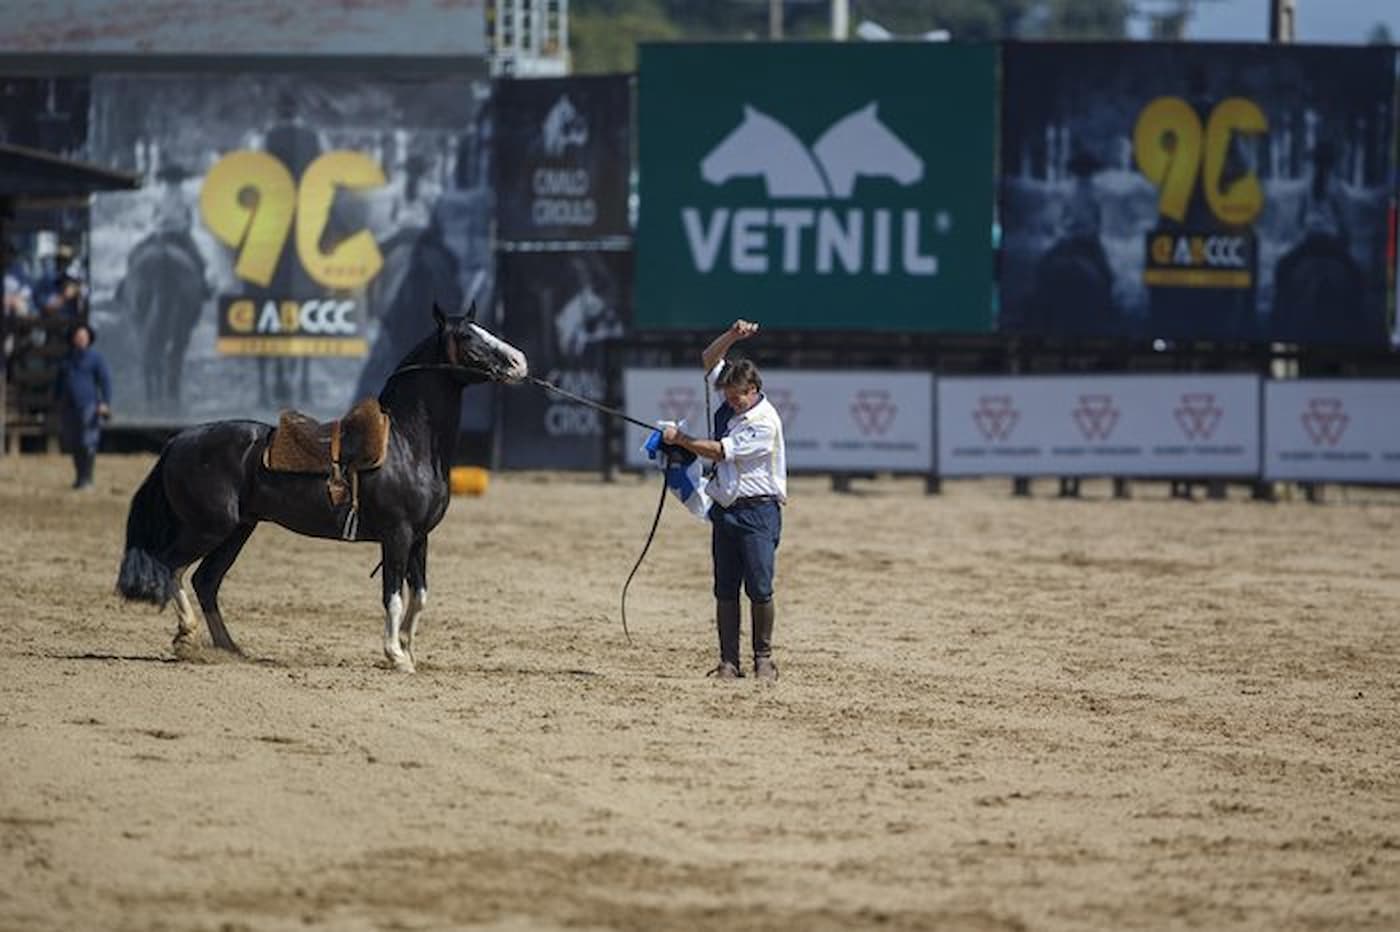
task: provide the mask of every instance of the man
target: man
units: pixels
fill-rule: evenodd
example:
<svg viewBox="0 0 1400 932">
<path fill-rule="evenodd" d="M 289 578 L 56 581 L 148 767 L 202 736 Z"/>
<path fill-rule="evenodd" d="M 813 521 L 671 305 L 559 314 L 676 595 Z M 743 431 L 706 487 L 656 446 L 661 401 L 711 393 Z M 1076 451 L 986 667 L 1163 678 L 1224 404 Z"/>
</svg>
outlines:
<svg viewBox="0 0 1400 932">
<path fill-rule="evenodd" d="M 720 662 L 714 673 L 720 679 L 739 678 L 740 611 L 739 594 L 741 582 L 750 600 L 754 673 L 761 680 L 775 680 L 779 674 L 771 650 L 775 615 L 773 588 L 775 557 L 782 526 L 781 506 L 786 503 L 786 469 L 782 422 L 776 410 L 762 393 L 762 381 L 756 366 L 747 359 L 729 361 L 724 358 L 732 345 L 757 333 L 758 324 L 740 319 L 706 348 L 701 358 L 708 378 L 726 399 L 715 416 L 712 439 L 694 439 L 672 426 L 664 429 L 662 440 L 716 462 L 715 473 L 707 489 L 713 501 L 709 514 L 712 525 L 712 549 Z"/>
<path fill-rule="evenodd" d="M 86 323 L 78 322 L 70 331 L 70 352 L 60 366 L 56 386 L 56 393 L 61 419 L 61 438 L 64 448 L 72 455 L 75 471 L 74 490 L 90 489 L 93 484 L 93 470 L 100 439 L 102 422 L 109 416 L 112 393 L 111 379 L 105 359 L 92 345 L 95 335 Z"/>
</svg>

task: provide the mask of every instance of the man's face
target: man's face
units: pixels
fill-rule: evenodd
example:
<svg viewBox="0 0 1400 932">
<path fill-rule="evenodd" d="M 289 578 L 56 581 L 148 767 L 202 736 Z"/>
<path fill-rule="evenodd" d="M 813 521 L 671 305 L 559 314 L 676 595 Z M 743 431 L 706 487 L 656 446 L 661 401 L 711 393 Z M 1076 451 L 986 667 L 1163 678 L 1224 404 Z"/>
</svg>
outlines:
<svg viewBox="0 0 1400 932">
<path fill-rule="evenodd" d="M 736 413 L 741 414 L 745 412 L 757 402 L 759 394 L 758 389 L 751 384 L 740 386 L 727 385 L 723 387 L 723 393 L 728 404 Z"/>
</svg>

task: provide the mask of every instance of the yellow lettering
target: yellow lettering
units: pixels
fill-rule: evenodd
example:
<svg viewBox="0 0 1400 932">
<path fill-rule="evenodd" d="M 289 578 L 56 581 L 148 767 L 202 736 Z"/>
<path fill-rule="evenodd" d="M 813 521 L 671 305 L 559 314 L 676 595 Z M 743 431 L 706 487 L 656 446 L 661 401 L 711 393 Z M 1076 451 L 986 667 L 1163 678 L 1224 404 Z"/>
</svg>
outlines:
<svg viewBox="0 0 1400 932">
<path fill-rule="evenodd" d="M 1159 97 L 1150 102 L 1142 111 L 1134 129 L 1134 155 L 1140 170 L 1159 190 L 1159 213 L 1179 222 L 1184 221 L 1200 165 L 1202 129 L 1198 115 L 1184 100 L 1172 97 Z"/>
<path fill-rule="evenodd" d="M 1253 221 L 1263 209 L 1263 193 L 1257 177 L 1252 171 L 1233 181 L 1224 190 L 1221 183 L 1230 144 L 1235 133 L 1255 135 L 1268 132 L 1267 118 L 1256 104 L 1244 98 L 1234 97 L 1221 102 L 1211 113 L 1206 130 L 1203 186 L 1207 202 L 1213 214 L 1227 224 L 1244 225 Z"/>
<path fill-rule="evenodd" d="M 320 243 L 337 188 L 360 190 L 381 186 L 387 181 L 379 165 L 362 153 L 342 150 L 326 153 L 311 163 L 303 174 L 297 205 L 296 242 L 298 255 L 305 270 L 312 279 L 329 289 L 348 290 L 363 286 L 378 273 L 383 261 L 373 236 L 366 230 L 360 230 L 338 244 L 327 253 L 321 251 Z"/>
<path fill-rule="evenodd" d="M 241 333 L 252 333 L 255 320 L 255 309 L 252 301 L 244 299 L 232 302 L 227 310 L 229 326 L 235 331 Z"/>
<path fill-rule="evenodd" d="M 271 282 L 291 225 L 295 208 L 295 183 L 287 169 L 273 155 L 240 149 L 225 156 L 211 168 L 205 179 L 200 196 L 200 211 L 205 224 L 216 237 L 239 253 L 234 271 L 239 277 L 265 287 Z"/>
</svg>

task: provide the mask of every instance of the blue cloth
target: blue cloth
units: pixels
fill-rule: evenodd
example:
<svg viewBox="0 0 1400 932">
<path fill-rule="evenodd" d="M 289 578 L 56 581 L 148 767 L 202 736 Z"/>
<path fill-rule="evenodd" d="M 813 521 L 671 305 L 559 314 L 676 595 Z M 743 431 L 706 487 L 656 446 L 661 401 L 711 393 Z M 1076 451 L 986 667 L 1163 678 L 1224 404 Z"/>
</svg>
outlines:
<svg viewBox="0 0 1400 932">
<path fill-rule="evenodd" d="M 757 603 L 772 600 L 777 548 L 781 537 L 782 521 L 781 506 L 775 501 L 747 502 L 740 501 L 728 509 L 717 505 L 710 509 L 709 516 L 712 523 L 712 552 L 714 568 L 714 596 L 719 601 L 738 601 L 741 582 L 749 598 Z"/>
<path fill-rule="evenodd" d="M 706 481 L 702 474 L 702 462 L 694 453 L 678 446 L 663 443 L 661 430 L 654 430 L 642 448 L 650 458 L 664 469 L 666 485 L 691 514 L 701 519 L 705 517 L 710 507 L 710 500 L 705 490 Z"/>
<path fill-rule="evenodd" d="M 98 412 L 99 404 L 111 404 L 112 391 L 110 373 L 104 358 L 97 350 L 73 350 L 60 366 L 56 388 L 61 417 L 61 436 L 65 449 L 70 451 L 80 449 L 96 450 L 100 442 L 101 422 Z"/>
</svg>

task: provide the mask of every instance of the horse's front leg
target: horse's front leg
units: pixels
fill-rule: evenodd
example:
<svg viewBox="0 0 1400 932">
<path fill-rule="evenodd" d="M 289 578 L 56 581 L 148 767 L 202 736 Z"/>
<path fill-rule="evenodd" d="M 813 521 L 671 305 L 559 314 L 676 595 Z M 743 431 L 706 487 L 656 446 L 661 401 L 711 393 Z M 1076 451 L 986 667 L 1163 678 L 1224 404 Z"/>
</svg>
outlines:
<svg viewBox="0 0 1400 932">
<path fill-rule="evenodd" d="M 421 614 L 426 604 L 427 593 L 426 566 L 427 539 L 426 535 L 411 545 L 407 566 L 408 604 L 402 625 L 401 638 L 401 645 L 409 657 L 410 662 L 414 662 L 413 653 L 413 644 L 417 627 L 421 620 Z"/>
<path fill-rule="evenodd" d="M 411 656 L 401 645 L 401 627 L 405 614 L 402 588 L 409 560 L 410 540 L 408 534 L 390 534 L 385 537 L 382 545 L 383 587 L 383 601 L 385 612 L 383 647 L 385 655 L 397 670 L 404 672 L 413 672 L 415 668 Z"/>
</svg>

